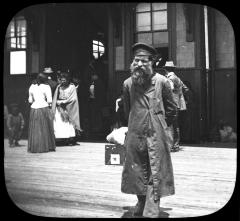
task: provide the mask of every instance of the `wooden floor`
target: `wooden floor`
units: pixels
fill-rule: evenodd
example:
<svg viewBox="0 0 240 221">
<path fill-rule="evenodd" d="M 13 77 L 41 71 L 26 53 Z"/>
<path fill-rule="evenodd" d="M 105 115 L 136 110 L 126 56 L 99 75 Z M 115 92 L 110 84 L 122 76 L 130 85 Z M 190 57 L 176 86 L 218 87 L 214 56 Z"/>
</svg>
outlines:
<svg viewBox="0 0 240 221">
<path fill-rule="evenodd" d="M 127 217 L 131 217 L 131 212 L 136 202 L 136 196 L 121 193 L 120 188 L 122 166 L 104 165 L 105 143 L 91 143 L 83 142 L 78 146 L 61 146 L 57 147 L 56 152 L 33 154 L 27 152 L 27 141 L 21 141 L 22 147 L 10 148 L 6 140 L 4 141 L 5 155 L 4 161 L 5 173 L 5 180 L 8 192 L 15 204 L 23 210 L 31 214 L 49 217 L 111 217 L 116 218 Z M 210 214 L 220 209 L 227 203 L 231 196 L 234 188 L 236 175 L 236 148 L 200 147 L 196 146 L 183 146 L 182 150 L 178 152 L 172 153 L 172 158 L 174 171 L 176 195 L 166 197 L 161 199 L 161 205 L 162 217 L 192 217 Z"/>
</svg>

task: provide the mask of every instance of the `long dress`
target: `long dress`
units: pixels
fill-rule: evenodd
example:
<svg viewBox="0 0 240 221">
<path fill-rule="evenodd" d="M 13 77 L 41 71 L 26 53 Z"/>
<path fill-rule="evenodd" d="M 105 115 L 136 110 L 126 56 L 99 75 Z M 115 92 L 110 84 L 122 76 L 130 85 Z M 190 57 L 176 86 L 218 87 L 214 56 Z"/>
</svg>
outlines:
<svg viewBox="0 0 240 221">
<path fill-rule="evenodd" d="M 75 129 L 80 130 L 80 123 L 79 108 L 77 94 L 76 87 L 71 82 L 67 87 L 63 87 L 60 85 L 58 85 L 55 91 L 53 99 L 52 109 L 55 117 L 54 118 L 54 130 L 55 138 L 58 139 L 68 138 L 75 137 L 76 133 L 75 134 Z M 60 100 L 64 103 L 60 105 L 57 105 L 57 100 Z"/>
<path fill-rule="evenodd" d="M 55 142 L 53 126 L 53 117 L 50 107 L 49 109 L 49 104 L 52 100 L 51 89 L 49 85 L 42 84 L 38 85 L 36 84 L 32 84 L 29 89 L 29 102 L 32 103 L 30 113 L 29 123 L 28 136 L 28 152 L 35 153 L 40 153 L 44 152 L 55 151 L 56 145 L 55 147 Z"/>
</svg>

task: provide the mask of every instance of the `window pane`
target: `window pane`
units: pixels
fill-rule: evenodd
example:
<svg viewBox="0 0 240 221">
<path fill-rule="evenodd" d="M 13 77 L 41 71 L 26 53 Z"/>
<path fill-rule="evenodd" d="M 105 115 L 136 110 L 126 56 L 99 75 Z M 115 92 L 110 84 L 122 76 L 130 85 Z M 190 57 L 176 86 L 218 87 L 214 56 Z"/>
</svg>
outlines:
<svg viewBox="0 0 240 221">
<path fill-rule="evenodd" d="M 104 53 L 104 47 L 99 47 L 99 52 Z"/>
<path fill-rule="evenodd" d="M 98 42 L 99 46 L 103 46 L 104 45 L 100 42 Z"/>
<path fill-rule="evenodd" d="M 137 31 L 150 31 L 151 29 L 151 20 L 150 13 L 140 13 L 136 15 L 137 17 L 136 19 Z"/>
<path fill-rule="evenodd" d="M 16 48 L 16 38 L 11 38 L 11 48 Z"/>
<path fill-rule="evenodd" d="M 14 35 L 14 23 L 15 22 L 11 21 L 8 26 L 7 30 L 6 37 L 13 37 Z"/>
<path fill-rule="evenodd" d="M 136 10 L 137 12 L 150 11 L 150 3 L 141 3 L 137 5 Z"/>
<path fill-rule="evenodd" d="M 98 51 L 98 46 L 93 44 L 93 51 Z"/>
<path fill-rule="evenodd" d="M 18 20 L 16 21 L 17 27 L 17 36 L 25 36 L 26 34 L 26 20 Z"/>
<path fill-rule="evenodd" d="M 167 11 L 160 11 L 156 12 L 153 12 L 153 30 L 162 30 L 167 29 Z"/>
<path fill-rule="evenodd" d="M 162 10 L 167 9 L 167 3 L 152 3 L 152 5 L 153 11 L 158 10 Z"/>
<path fill-rule="evenodd" d="M 15 37 L 15 30 L 14 23 L 12 23 L 11 26 L 11 31 L 10 35 L 11 37 Z"/>
<path fill-rule="evenodd" d="M 26 48 L 26 37 L 21 37 L 21 48 Z"/>
<path fill-rule="evenodd" d="M 11 52 L 10 53 L 10 74 L 26 74 L 26 51 L 13 51 Z"/>
<path fill-rule="evenodd" d="M 105 50 L 103 43 L 99 41 L 95 40 L 93 40 L 93 56 L 94 56 L 96 60 L 97 58 L 98 60 L 99 56 L 103 55 L 103 54 Z"/>
<path fill-rule="evenodd" d="M 98 53 L 96 52 L 94 52 L 93 55 L 96 60 L 98 57 Z"/>
<path fill-rule="evenodd" d="M 152 33 L 140 33 L 142 34 L 138 34 L 137 37 L 137 41 L 149 44 L 151 45 L 152 43 Z"/>
<path fill-rule="evenodd" d="M 20 48 L 20 38 L 16 38 L 17 40 L 17 48 Z"/>
<path fill-rule="evenodd" d="M 168 42 L 168 33 L 167 31 L 165 32 L 157 32 L 153 34 L 153 37 L 154 45 L 158 45 L 163 43 L 167 44 Z"/>
</svg>

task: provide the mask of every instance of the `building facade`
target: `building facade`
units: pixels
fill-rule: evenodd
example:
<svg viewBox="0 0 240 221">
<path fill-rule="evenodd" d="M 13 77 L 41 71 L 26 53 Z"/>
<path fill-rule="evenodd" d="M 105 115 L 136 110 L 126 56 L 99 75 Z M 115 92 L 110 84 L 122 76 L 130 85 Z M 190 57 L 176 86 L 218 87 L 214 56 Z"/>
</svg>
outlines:
<svg viewBox="0 0 240 221">
<path fill-rule="evenodd" d="M 106 106 L 112 107 L 115 100 L 121 92 L 122 83 L 129 75 L 129 68 L 132 57 L 131 46 L 138 41 L 148 43 L 154 46 L 162 56 L 161 65 L 155 70 L 161 73 L 161 66 L 168 60 L 172 60 L 177 67 L 176 72 L 179 77 L 190 84 L 194 92 L 194 105 L 191 122 L 191 137 L 193 141 L 198 142 L 208 140 L 211 129 L 221 120 L 227 121 L 236 130 L 236 64 L 234 30 L 228 18 L 222 13 L 216 9 L 202 5 L 179 3 L 156 3 L 80 3 L 46 4 L 31 6 L 20 11 L 10 22 L 7 29 L 4 53 L 4 103 L 18 102 L 25 114 L 26 119 L 28 119 L 29 107 L 27 103 L 28 89 L 32 78 L 37 73 L 49 66 L 56 70 L 70 70 L 74 76 L 80 79 L 83 86 L 87 84 L 89 76 L 89 65 L 94 56 L 97 61 L 97 68 L 100 76 L 105 84 L 106 90 Z M 79 105 L 84 106 L 84 101 Z"/>
</svg>

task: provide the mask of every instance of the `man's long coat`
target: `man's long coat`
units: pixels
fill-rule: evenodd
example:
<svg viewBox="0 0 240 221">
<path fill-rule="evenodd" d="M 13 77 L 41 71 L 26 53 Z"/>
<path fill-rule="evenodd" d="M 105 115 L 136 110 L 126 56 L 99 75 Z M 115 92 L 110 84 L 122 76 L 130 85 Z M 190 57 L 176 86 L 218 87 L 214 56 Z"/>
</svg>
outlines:
<svg viewBox="0 0 240 221">
<path fill-rule="evenodd" d="M 174 194 L 174 181 L 172 163 L 170 153 L 170 148 L 172 140 L 169 129 L 166 122 L 170 123 L 176 115 L 177 106 L 173 98 L 173 96 L 169 81 L 167 78 L 157 73 L 155 73 L 152 77 L 150 86 L 145 89 L 137 85 L 133 84 L 131 77 L 125 80 L 123 84 L 123 98 L 125 114 L 128 119 L 128 132 L 125 139 L 126 157 L 124 164 L 122 175 L 122 180 L 121 191 L 125 193 L 142 195 L 146 195 L 147 189 L 149 185 L 153 185 L 153 193 L 155 198 L 159 199 L 161 197 Z"/>
</svg>

